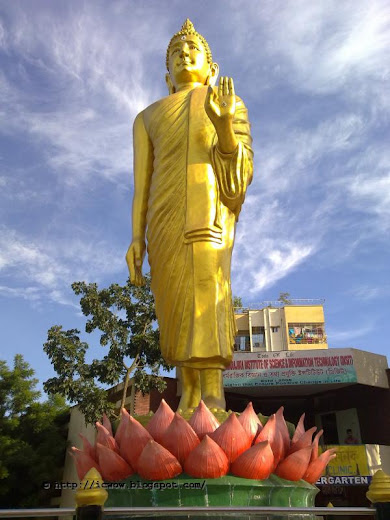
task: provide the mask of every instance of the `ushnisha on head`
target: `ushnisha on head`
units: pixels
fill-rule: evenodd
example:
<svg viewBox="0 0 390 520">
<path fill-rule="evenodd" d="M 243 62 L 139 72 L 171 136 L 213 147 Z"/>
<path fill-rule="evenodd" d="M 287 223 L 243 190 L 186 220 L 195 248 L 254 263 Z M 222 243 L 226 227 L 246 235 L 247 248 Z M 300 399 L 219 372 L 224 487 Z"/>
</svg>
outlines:
<svg viewBox="0 0 390 520">
<path fill-rule="evenodd" d="M 166 75 L 166 80 L 170 94 L 177 92 L 177 91 L 204 85 L 214 85 L 218 75 L 219 68 L 217 64 L 213 63 L 211 51 L 205 38 L 197 32 L 188 18 L 184 23 L 180 31 L 173 36 L 168 45 L 166 56 L 166 64 L 168 72 Z"/>
</svg>

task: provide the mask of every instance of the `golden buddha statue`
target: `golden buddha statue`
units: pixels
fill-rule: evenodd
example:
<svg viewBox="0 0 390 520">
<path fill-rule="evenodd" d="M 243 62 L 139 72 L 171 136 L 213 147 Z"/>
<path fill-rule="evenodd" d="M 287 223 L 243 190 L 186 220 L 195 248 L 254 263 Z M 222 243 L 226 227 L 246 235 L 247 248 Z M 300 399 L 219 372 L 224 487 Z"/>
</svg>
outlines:
<svg viewBox="0 0 390 520">
<path fill-rule="evenodd" d="M 234 93 L 233 79 L 221 76 L 218 87 L 214 87 L 218 74 L 218 65 L 212 61 L 212 55 L 206 40 L 196 32 L 192 23 L 187 19 L 181 30 L 172 37 L 167 50 L 167 81 L 169 95 L 149 106 L 136 117 L 133 130 L 134 160 L 134 192 L 132 216 L 132 241 L 126 256 L 132 284 L 143 285 L 142 266 L 147 243 L 148 258 L 151 270 L 151 286 L 154 297 L 160 332 L 160 347 L 165 360 L 179 369 L 182 386 L 182 396 L 178 408 L 184 411 L 196 408 L 201 398 L 210 409 L 225 409 L 222 372 L 231 362 L 236 331 L 230 282 L 231 260 L 236 224 L 253 171 L 250 126 L 245 105 Z"/>
</svg>

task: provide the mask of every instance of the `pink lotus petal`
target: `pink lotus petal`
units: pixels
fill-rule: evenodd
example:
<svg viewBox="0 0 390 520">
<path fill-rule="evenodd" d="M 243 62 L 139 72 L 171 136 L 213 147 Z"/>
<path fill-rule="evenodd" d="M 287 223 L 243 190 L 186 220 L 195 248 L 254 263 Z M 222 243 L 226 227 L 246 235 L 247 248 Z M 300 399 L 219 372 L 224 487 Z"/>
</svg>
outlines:
<svg viewBox="0 0 390 520">
<path fill-rule="evenodd" d="M 297 441 L 305 432 L 304 423 L 305 413 L 303 413 L 300 418 L 296 427 L 293 437 L 291 441 L 293 443 L 297 442 Z"/>
<path fill-rule="evenodd" d="M 220 425 L 218 421 L 202 400 L 201 400 L 198 406 L 189 421 L 190 425 L 198 436 L 201 441 L 205 436 L 210 434 L 216 430 Z"/>
<path fill-rule="evenodd" d="M 96 452 L 95 448 L 83 434 L 79 433 L 79 437 L 82 439 L 83 447 L 83 452 L 88 454 L 92 459 L 96 460 Z"/>
<path fill-rule="evenodd" d="M 136 420 L 132 417 L 130 415 L 128 425 L 124 431 L 120 447 L 120 455 L 134 468 L 136 468 L 138 459 L 147 443 L 153 438 L 148 431 Z"/>
<path fill-rule="evenodd" d="M 319 478 L 322 474 L 329 461 L 336 457 L 336 449 L 330 449 L 321 454 L 318 458 L 311 462 L 310 463 L 303 477 L 303 481 L 304 480 L 311 484 L 315 484 Z"/>
<path fill-rule="evenodd" d="M 115 451 L 119 453 L 119 448 L 114 438 L 104 426 L 98 422 L 96 422 L 97 432 L 96 444 L 98 443 L 103 445 L 110 449 Z"/>
<path fill-rule="evenodd" d="M 105 413 L 103 413 L 103 420 L 102 418 L 103 425 L 108 431 L 111 436 L 113 436 L 112 426 L 110 421 Z"/>
<path fill-rule="evenodd" d="M 170 425 L 175 415 L 173 411 L 169 406 L 164 399 L 162 399 L 158 409 L 149 422 L 146 426 L 147 431 L 148 431 L 156 442 L 161 444 L 163 435 L 167 429 Z"/>
<path fill-rule="evenodd" d="M 252 402 L 249 402 L 244 411 L 238 416 L 238 420 L 243 427 L 246 432 L 251 439 L 252 443 L 263 428 L 261 423 L 253 408 Z"/>
<path fill-rule="evenodd" d="M 312 446 L 311 462 L 312 462 L 318 458 L 318 448 L 319 440 L 322 434 L 323 434 L 323 430 L 321 429 L 316 435 L 313 441 Z"/>
<path fill-rule="evenodd" d="M 305 432 L 296 442 L 292 442 L 290 447 L 289 454 L 294 453 L 294 452 L 306 447 L 312 446 L 312 439 L 313 435 L 317 428 L 314 426 Z"/>
<path fill-rule="evenodd" d="M 310 461 L 311 451 L 311 447 L 306 447 L 287 456 L 284 460 L 280 462 L 275 471 L 275 474 L 280 477 L 288 480 L 295 481 L 301 480 L 306 472 Z"/>
<path fill-rule="evenodd" d="M 99 473 L 102 473 L 99 465 L 89 454 L 82 451 L 72 446 L 70 453 L 74 460 L 75 461 L 76 469 L 79 479 L 82 480 L 87 472 L 92 468 L 96 468 Z"/>
<path fill-rule="evenodd" d="M 115 439 L 119 447 L 120 447 L 122 438 L 126 428 L 127 427 L 129 423 L 129 419 L 130 415 L 129 414 L 125 408 L 122 408 L 121 413 L 120 421 L 117 429 L 115 435 Z"/>
<path fill-rule="evenodd" d="M 101 469 L 100 473 L 105 481 L 115 481 L 122 480 L 133 474 L 134 472 L 132 468 L 119 454 L 107 447 L 97 442 L 96 448 L 99 464 Z"/>
</svg>

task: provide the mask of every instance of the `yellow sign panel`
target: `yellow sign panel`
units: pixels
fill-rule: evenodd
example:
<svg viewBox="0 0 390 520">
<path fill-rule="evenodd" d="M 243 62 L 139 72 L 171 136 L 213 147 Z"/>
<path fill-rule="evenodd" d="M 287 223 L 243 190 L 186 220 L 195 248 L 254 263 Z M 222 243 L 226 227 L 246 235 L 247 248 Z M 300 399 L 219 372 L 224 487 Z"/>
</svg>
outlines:
<svg viewBox="0 0 390 520">
<path fill-rule="evenodd" d="M 369 476 L 369 471 L 367 459 L 366 449 L 364 445 L 334 445 L 330 446 L 328 445 L 323 447 L 319 446 L 319 451 L 322 452 L 330 448 L 337 448 L 337 454 L 336 458 L 330 461 L 323 473 L 324 476 Z"/>
</svg>

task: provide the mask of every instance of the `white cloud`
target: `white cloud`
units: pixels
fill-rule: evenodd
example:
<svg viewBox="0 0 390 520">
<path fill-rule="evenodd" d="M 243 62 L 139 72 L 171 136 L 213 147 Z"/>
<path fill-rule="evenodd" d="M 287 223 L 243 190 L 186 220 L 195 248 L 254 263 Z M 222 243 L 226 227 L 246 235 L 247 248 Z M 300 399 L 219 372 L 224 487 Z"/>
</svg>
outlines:
<svg viewBox="0 0 390 520">
<path fill-rule="evenodd" d="M 21 298 L 30 301 L 34 302 L 40 300 L 42 297 L 41 291 L 36 287 L 25 287 L 19 288 L 3 286 L 0 286 L 0 295 L 8 297 L 12 297 Z"/>
<path fill-rule="evenodd" d="M 80 5 L 74 13 L 64 15 L 64 21 L 57 18 L 53 12 L 45 11 L 28 13 L 15 6 L 15 14 L 8 32 L 9 46 L 18 57 L 18 65 L 8 78 L 4 76 L 0 93 L 4 106 L 2 131 L 7 133 L 26 132 L 29 137 L 45 154 L 48 167 L 57 172 L 60 179 L 69 184 L 77 184 L 97 175 L 120 182 L 128 179 L 132 164 L 131 134 L 133 121 L 137 113 L 152 102 L 156 88 L 149 80 L 147 67 L 134 43 L 142 38 L 147 20 L 132 28 L 132 34 L 125 41 L 123 31 L 112 31 L 111 18 L 102 17 L 100 12 L 91 6 L 84 8 Z M 162 30 L 156 27 L 148 39 L 149 53 L 157 41 Z M 46 79 L 42 89 L 37 81 L 40 75 Z M 125 26 L 127 22 L 122 18 L 118 23 Z M 39 19 L 40 31 L 35 30 Z"/>
<path fill-rule="evenodd" d="M 80 239 L 43 241 L 28 239 L 20 234 L 6 228 L 2 228 L 0 236 L 0 269 L 4 280 L 10 279 L 14 287 L 2 286 L 1 290 L 2 294 L 36 301 L 47 298 L 58 303 L 73 305 L 70 296 L 70 284 L 76 280 L 84 280 L 89 282 L 101 280 L 104 276 L 119 272 L 123 269 L 124 263 L 123 255 L 117 254 L 103 241 L 94 241 L 85 242 Z"/>
<path fill-rule="evenodd" d="M 375 324 L 371 323 L 363 326 L 353 328 L 349 330 L 338 330 L 331 327 L 327 327 L 326 330 L 329 345 L 333 347 L 332 342 L 342 343 L 346 341 L 353 340 L 361 337 L 371 333 L 375 329 Z"/>
<path fill-rule="evenodd" d="M 370 301 L 379 299 L 388 296 L 390 293 L 390 285 L 385 283 L 378 286 L 374 286 L 367 284 L 362 284 L 356 287 L 353 287 L 348 293 L 360 301 Z"/>
<path fill-rule="evenodd" d="M 335 105 L 341 100 L 350 106 L 359 107 L 377 120 L 387 120 L 386 114 L 390 105 L 388 51 L 390 44 L 390 13 L 387 0 L 357 0 L 309 2 L 305 0 L 276 0 L 272 2 L 235 1 L 231 3 L 233 10 L 232 36 L 234 57 L 243 61 L 240 70 L 244 71 L 247 87 L 255 100 L 275 89 L 285 90 L 292 87 L 299 95 L 314 96 L 307 102 L 312 103 L 330 96 L 339 96 L 333 100 Z"/>
<path fill-rule="evenodd" d="M 249 188 L 238 228 L 234 258 L 234 280 L 237 285 L 252 293 L 258 293 L 271 286 L 295 270 L 311 256 L 324 249 L 330 254 L 328 260 L 332 261 L 330 250 L 339 245 L 333 245 L 335 237 L 330 238 L 331 234 L 336 234 L 340 224 L 340 217 L 335 218 L 335 214 L 339 213 L 340 204 L 349 188 L 339 182 L 340 170 L 334 168 L 322 179 L 316 172 L 319 162 L 357 150 L 365 137 L 363 120 L 354 114 L 346 114 L 333 118 L 325 119 L 315 127 L 304 129 L 281 124 L 271 130 L 268 137 L 256 153 L 260 158 L 255 164 L 254 182 Z M 359 243 L 354 236 L 350 248 L 345 243 L 343 247 L 344 254 L 351 254 Z M 342 161 L 339 168 L 346 167 Z M 335 258 L 340 259 L 340 252 Z"/>
<path fill-rule="evenodd" d="M 390 156 L 387 145 L 378 141 L 361 148 L 345 165 L 344 175 L 332 180 L 329 184 L 330 188 L 341 190 L 343 197 L 343 205 L 366 217 L 359 220 L 360 234 L 373 237 L 382 235 L 390 229 Z"/>
<path fill-rule="evenodd" d="M 372 133 L 386 117 L 383 108 L 389 98 L 383 84 L 389 74 L 386 56 L 390 41 L 386 31 L 390 15 L 382 1 L 310 2 L 301 0 L 260 3 L 235 0 L 226 4 L 224 33 L 228 34 L 234 58 L 240 57 L 240 63 L 230 62 L 241 71 L 247 94 L 252 94 L 254 122 L 260 126 L 267 107 L 255 104 L 265 90 L 283 88 L 303 97 L 284 115 L 274 107 L 256 142 L 256 166 L 254 183 L 249 189 L 237 233 L 235 278 L 252 292 L 261 291 L 291 273 L 310 257 L 325 249 L 330 262 L 352 254 L 363 239 L 383 231 L 377 224 L 388 211 L 388 182 L 381 169 L 378 154 L 365 171 L 357 159 L 367 154 Z M 39 11 L 17 8 L 6 36 L 7 45 L 19 58 L 17 72 L 20 84 L 7 77 L 0 88 L 9 133 L 24 131 L 42 152 L 49 169 L 56 172 L 59 180 L 73 187 L 93 185 L 97 177 L 127 184 L 131 167 L 131 127 L 135 114 L 151 102 L 165 94 L 162 78 L 163 68 L 157 68 L 157 60 L 164 61 L 165 44 L 171 35 L 166 29 L 170 21 L 166 12 L 155 10 L 145 4 L 129 19 L 130 8 L 128 2 L 115 2 L 110 10 L 102 11 L 99 5 L 89 2 L 83 4 L 74 3 L 59 17 L 55 10 L 46 8 Z M 55 292 L 58 273 L 51 262 L 59 256 L 47 245 L 18 237 L 25 256 L 35 242 L 40 270 L 28 269 L 34 282 Z M 340 208 L 354 211 L 360 207 L 365 213 L 362 232 L 357 237 L 350 212 L 342 213 Z M 64 262 L 65 271 L 78 255 L 93 255 L 88 241 L 80 245 L 73 243 L 74 255 Z M 212 9 L 210 19 L 202 21 L 206 37 L 220 11 L 217 3 Z M 24 202 L 34 195 L 25 188 L 12 198 Z M 159 23 L 150 30 L 149 15 L 156 17 L 159 12 Z M 44 78 L 42 94 L 35 82 L 36 75 Z M 330 101 L 331 111 L 319 104 L 323 99 Z M 38 20 L 41 31 L 35 31 Z"/>
<path fill-rule="evenodd" d="M 121 123 L 108 122 L 101 114 L 95 114 L 89 109 L 71 115 L 65 112 L 56 112 L 44 117 L 31 114 L 25 117 L 26 128 L 40 140 L 44 140 L 51 145 L 46 147 L 45 154 L 49 167 L 58 172 L 67 172 L 67 176 L 63 179 L 67 184 L 76 185 L 83 181 L 89 180 L 92 173 L 114 181 L 119 175 L 130 179 L 129 173 L 132 167 L 131 134 L 131 126 L 128 121 Z"/>
<path fill-rule="evenodd" d="M 301 1 L 282 3 L 280 11 L 274 3 L 272 21 L 266 27 L 270 42 L 267 49 L 274 54 L 284 58 L 291 67 L 290 79 L 301 89 L 310 89 L 316 92 L 333 92 L 360 79 L 370 77 L 384 78 L 383 64 L 390 44 L 390 35 L 389 31 L 390 13 L 385 1 L 374 1 L 369 3 L 349 0 L 344 2 L 330 1 L 309 3 L 303 0 Z"/>
<path fill-rule="evenodd" d="M 348 189 L 355 203 L 361 208 L 366 211 L 370 211 L 378 214 L 389 223 L 390 211 L 390 171 L 386 176 L 382 177 L 378 176 L 364 175 L 360 175 L 354 178 L 348 186 Z"/>
<path fill-rule="evenodd" d="M 250 292 L 254 293 L 273 285 L 277 281 L 283 278 L 289 273 L 300 265 L 308 256 L 312 254 L 314 249 L 313 246 L 301 244 L 289 243 L 284 243 L 283 246 L 277 249 L 272 249 L 264 254 L 263 261 L 264 263 L 257 272 L 254 266 L 254 284 L 250 290 Z"/>
<path fill-rule="evenodd" d="M 267 190 L 268 194 L 277 194 L 291 189 L 298 184 L 302 188 L 302 182 L 307 186 L 320 182 L 315 172 L 317 162 L 327 158 L 336 153 L 349 152 L 356 149 L 365 139 L 364 121 L 357 114 L 347 113 L 331 118 L 325 118 L 313 127 L 307 128 L 300 128 L 296 123 L 281 121 L 272 128 L 267 130 L 267 139 L 259 148 L 257 154 L 260 158 L 258 165 L 258 174 L 255 169 L 255 182 L 261 191 Z M 333 172 L 327 172 L 329 177 Z"/>
<path fill-rule="evenodd" d="M 1 18 L 0 20 L 0 48 L 6 49 L 6 30 L 3 24 Z"/>
<path fill-rule="evenodd" d="M 275 203 L 270 205 L 259 205 L 259 218 L 255 219 L 250 216 L 244 219 L 239 225 L 233 259 L 233 285 L 239 287 L 240 294 L 251 293 L 258 293 L 274 284 L 298 268 L 308 257 L 316 252 L 318 245 L 317 239 L 315 235 L 304 238 L 300 232 L 295 229 L 293 224 L 289 224 L 288 213 Z M 259 202 L 260 198 L 252 197 L 250 201 L 249 214 L 255 206 L 254 201 Z"/>
</svg>

